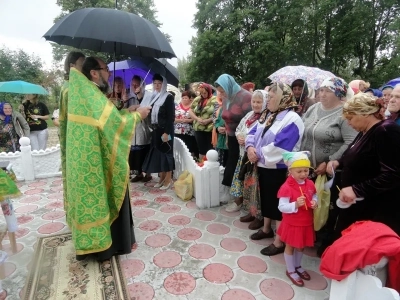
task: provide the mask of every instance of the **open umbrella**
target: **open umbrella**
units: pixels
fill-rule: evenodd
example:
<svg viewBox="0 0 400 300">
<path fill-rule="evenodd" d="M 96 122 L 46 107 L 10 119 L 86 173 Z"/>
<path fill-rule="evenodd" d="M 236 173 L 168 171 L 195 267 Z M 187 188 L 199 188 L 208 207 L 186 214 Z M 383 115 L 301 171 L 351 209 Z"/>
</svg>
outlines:
<svg viewBox="0 0 400 300">
<path fill-rule="evenodd" d="M 398 84 L 400 84 L 400 77 L 393 79 L 387 82 L 385 85 L 388 85 L 393 87 L 397 85 Z"/>
<path fill-rule="evenodd" d="M 120 55 L 163 58 L 161 57 L 171 58 L 176 56 L 164 34 L 151 22 L 137 15 L 120 10 L 103 8 L 85 8 L 73 12 L 65 16 L 55 23 L 44 35 L 44 39 L 63 45 L 71 46 L 80 49 L 86 49 L 99 52 L 112 53 Z"/>
<path fill-rule="evenodd" d="M 175 67 L 168 63 L 166 59 L 143 58 L 141 57 L 134 57 L 130 60 L 121 61 L 115 63 L 115 72 L 113 72 L 114 76 L 123 78 L 127 88 L 129 89 L 130 81 L 134 75 L 137 75 L 144 79 L 146 84 L 152 83 L 152 75 L 158 73 L 162 75 L 166 78 L 168 83 L 177 87 L 179 83 L 179 75 L 177 70 Z M 110 71 L 114 71 L 114 62 L 107 65 L 109 66 Z M 114 80 L 110 78 L 111 81 Z"/>
<path fill-rule="evenodd" d="M 287 66 L 280 69 L 269 76 L 268 76 L 272 81 L 285 83 L 290 85 L 297 79 L 302 79 L 306 81 L 309 87 L 314 88 L 312 89 L 317 90 L 325 79 L 331 77 L 336 77 L 333 73 L 317 68 L 300 65 L 298 66 Z"/>
<path fill-rule="evenodd" d="M 0 82 L 0 92 L 8 93 L 29 94 L 37 94 L 48 95 L 48 91 L 41 86 L 23 81 L 9 81 L 5 82 Z"/>
</svg>

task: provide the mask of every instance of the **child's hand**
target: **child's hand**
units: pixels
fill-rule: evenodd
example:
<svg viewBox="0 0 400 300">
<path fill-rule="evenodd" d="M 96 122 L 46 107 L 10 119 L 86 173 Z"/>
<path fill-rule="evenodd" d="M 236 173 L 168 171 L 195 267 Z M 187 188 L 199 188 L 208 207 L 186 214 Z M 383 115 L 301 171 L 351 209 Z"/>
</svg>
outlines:
<svg viewBox="0 0 400 300">
<path fill-rule="evenodd" d="M 301 206 L 305 205 L 305 200 L 306 200 L 305 196 L 301 196 L 297 198 L 296 205 L 295 204 L 296 208 L 302 207 Z"/>
<path fill-rule="evenodd" d="M 318 206 L 317 202 L 314 200 L 312 200 L 311 203 L 311 207 L 312 209 L 316 209 Z"/>
</svg>

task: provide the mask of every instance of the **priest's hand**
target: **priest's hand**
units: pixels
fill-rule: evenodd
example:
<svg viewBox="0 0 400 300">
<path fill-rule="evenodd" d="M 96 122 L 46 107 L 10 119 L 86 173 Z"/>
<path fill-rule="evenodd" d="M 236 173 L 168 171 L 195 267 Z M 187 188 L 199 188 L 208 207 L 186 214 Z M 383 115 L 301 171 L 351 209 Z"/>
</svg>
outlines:
<svg viewBox="0 0 400 300">
<path fill-rule="evenodd" d="M 128 109 L 131 113 L 132 112 L 136 111 L 139 107 L 141 105 L 130 105 L 132 106 L 128 107 Z"/>
<path fill-rule="evenodd" d="M 138 112 L 139 112 L 142 120 L 146 118 L 150 112 L 151 108 L 150 106 L 142 106 L 144 107 L 139 107 L 135 110 Z"/>
</svg>

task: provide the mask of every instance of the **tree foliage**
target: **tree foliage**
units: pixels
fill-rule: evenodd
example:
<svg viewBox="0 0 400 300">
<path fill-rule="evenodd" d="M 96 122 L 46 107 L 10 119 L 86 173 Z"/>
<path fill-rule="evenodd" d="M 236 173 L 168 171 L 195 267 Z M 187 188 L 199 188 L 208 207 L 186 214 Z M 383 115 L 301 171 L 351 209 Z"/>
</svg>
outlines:
<svg viewBox="0 0 400 300">
<path fill-rule="evenodd" d="M 55 66 L 50 70 L 44 70 L 42 62 L 40 58 L 34 55 L 31 55 L 21 49 L 15 51 L 5 47 L 0 48 L 0 81 L 11 81 L 20 80 L 41 85 L 50 92 L 50 96 L 42 98 L 49 106 L 49 108 L 53 108 L 56 104 L 62 83 L 62 71 L 58 70 Z M 0 101 L 5 100 L 12 103 L 19 103 L 21 99 L 21 96 L 17 94 L 6 94 L 2 93 Z"/>
<path fill-rule="evenodd" d="M 188 73 L 189 59 L 185 57 L 180 58 L 177 59 L 177 70 L 179 74 L 179 82 L 181 87 L 183 87 L 190 82 L 188 79 Z"/>
<path fill-rule="evenodd" d="M 158 27 L 162 25 L 156 18 L 157 11 L 153 0 L 117 0 L 117 9 L 136 14 L 150 21 Z M 55 20 L 55 22 L 64 16 L 74 11 L 79 9 L 92 7 L 99 8 L 115 8 L 116 1 L 112 0 L 57 0 L 57 5 L 61 6 L 61 13 Z M 103 53 L 99 53 L 83 49 L 75 49 L 71 47 L 56 44 L 52 44 L 53 50 L 53 59 L 58 62 L 62 61 L 69 52 L 74 50 L 83 52 L 88 56 L 96 56 L 101 58 L 107 62 L 107 63 L 113 60 L 113 56 L 111 54 Z M 171 41 L 170 35 L 165 34 L 166 38 Z M 120 56 L 122 57 L 117 57 L 117 60 L 125 59 L 127 58 Z"/>
<path fill-rule="evenodd" d="M 397 33 L 400 29 L 400 2 L 395 0 L 229 0 L 198 0 L 196 5 L 198 9 L 193 26 L 197 29 L 197 36 L 190 42 L 192 50 L 188 71 L 189 81 L 204 81 L 213 82 L 221 73 L 228 73 L 236 77 L 239 82 L 254 81 L 258 87 L 266 85 L 267 76 L 285 65 L 306 65 L 319 67 L 332 72 L 348 80 L 358 76 L 368 80 L 374 85 L 379 85 L 389 79 L 399 76 L 399 54 L 400 38 Z"/>
</svg>

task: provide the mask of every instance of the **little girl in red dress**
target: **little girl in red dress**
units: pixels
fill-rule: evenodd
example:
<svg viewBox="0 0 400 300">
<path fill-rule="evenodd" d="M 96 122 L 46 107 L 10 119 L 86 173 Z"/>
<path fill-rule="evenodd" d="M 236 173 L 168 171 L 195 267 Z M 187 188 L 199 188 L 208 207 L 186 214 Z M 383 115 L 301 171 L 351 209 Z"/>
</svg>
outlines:
<svg viewBox="0 0 400 300">
<path fill-rule="evenodd" d="M 289 170 L 289 176 L 278 192 L 279 204 L 278 208 L 282 213 L 282 221 L 277 232 L 284 243 L 286 244 L 284 254 L 287 269 L 286 274 L 293 283 L 298 286 L 304 286 L 303 280 L 311 280 L 310 275 L 301 267 L 301 263 L 304 247 L 314 247 L 315 234 L 313 224 L 313 211 L 317 206 L 317 200 L 316 189 L 314 183 L 308 179 L 310 165 L 309 156 L 310 152 L 284 152 L 283 159 Z"/>
</svg>

